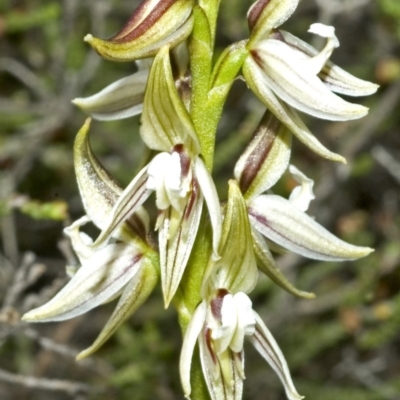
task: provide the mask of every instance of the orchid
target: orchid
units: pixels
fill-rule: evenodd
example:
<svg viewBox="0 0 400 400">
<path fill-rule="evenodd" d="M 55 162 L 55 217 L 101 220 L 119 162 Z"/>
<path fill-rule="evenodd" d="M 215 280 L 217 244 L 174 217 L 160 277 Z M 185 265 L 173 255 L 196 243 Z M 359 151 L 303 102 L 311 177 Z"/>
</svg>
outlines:
<svg viewBox="0 0 400 400">
<path fill-rule="evenodd" d="M 376 92 L 378 85 L 361 80 L 349 74 L 328 60 L 335 48 L 340 46 L 333 27 L 317 23 L 311 25 L 309 32 L 327 39 L 326 46 L 319 52 L 314 48 L 291 34 L 277 29 L 284 22 L 290 17 L 297 7 L 298 0 L 272 0 L 267 2 L 259 0 L 248 11 L 248 20 L 251 31 L 250 39 L 247 46 L 249 54 L 243 66 L 243 73 L 247 83 L 251 89 L 270 110 L 305 144 L 318 154 L 328 159 L 345 162 L 344 158 L 329 151 L 311 134 L 301 120 L 295 109 L 319 118 L 340 121 L 356 119 L 365 116 L 369 110 L 364 106 L 350 103 L 337 96 L 334 92 L 354 96 L 365 96 Z"/>
<path fill-rule="evenodd" d="M 244 341 L 246 336 L 261 355 L 275 371 L 283 383 L 287 396 L 291 400 L 303 399 L 297 392 L 293 384 L 286 361 L 278 345 L 258 314 L 252 308 L 252 302 L 246 294 L 252 290 L 257 279 L 257 270 L 249 222 L 246 212 L 246 206 L 236 182 L 232 180 L 229 185 L 229 195 L 224 220 L 220 252 L 221 258 L 217 261 L 211 261 L 203 285 L 204 298 L 195 311 L 186 332 L 182 348 L 180 364 L 181 381 L 186 398 L 190 398 L 191 391 L 190 376 L 190 367 L 196 341 L 198 341 L 202 368 L 211 399 L 241 399 L 244 378 Z M 231 246 L 239 246 L 241 257 L 234 259 L 231 253 Z M 243 235 L 239 238 L 237 234 L 239 228 Z"/>
<path fill-rule="evenodd" d="M 216 256 L 221 227 L 221 219 L 219 201 L 213 181 L 198 153 L 199 146 L 194 128 L 187 111 L 175 87 L 169 60 L 169 47 L 164 47 L 154 59 L 144 100 L 145 108 L 142 117 L 141 136 L 150 148 L 160 151 L 134 178 L 121 195 L 111 211 L 109 220 L 95 244 L 99 246 L 107 240 L 113 232 L 143 204 L 153 191 L 156 193 L 156 203 L 159 213 L 155 229 L 159 231 L 160 260 L 161 277 L 165 303 L 167 307 L 178 287 L 192 249 L 198 228 L 204 199 L 208 207 L 213 229 L 213 242 L 214 256 Z M 168 125 L 163 121 L 169 121 Z"/>
<path fill-rule="evenodd" d="M 80 315 L 104 303 L 119 297 L 114 313 L 95 342 L 77 357 L 82 358 L 95 352 L 147 298 L 160 278 L 165 308 L 171 304 L 176 308 L 184 339 L 180 361 L 180 376 L 185 397 L 206 400 L 208 393 L 212 400 L 241 400 L 245 376 L 244 342 L 247 338 L 278 375 L 289 400 L 301 399 L 295 388 L 285 359 L 275 339 L 253 307 L 250 297 L 261 270 L 275 283 L 295 296 L 311 299 L 316 295 L 298 289 L 284 277 L 270 251 L 284 252 L 290 251 L 312 259 L 331 261 L 352 260 L 369 255 L 372 249 L 346 243 L 329 232 L 306 212 L 313 198 L 313 181 L 290 163 L 292 133 L 316 153 L 330 160 L 345 162 L 344 158 L 325 148 L 300 120 L 297 110 L 322 119 L 341 121 L 359 118 L 368 113 L 366 107 L 345 101 L 333 93 L 355 96 L 368 95 L 376 91 L 377 85 L 355 78 L 329 61 L 332 51 L 340 45 L 333 28 L 319 23 L 311 25 L 310 32 L 326 38 L 326 46 L 320 51 L 279 28 L 296 10 L 299 0 L 257 0 L 248 12 L 250 38 L 227 46 L 215 61 L 214 46 L 220 1 L 214 0 L 144 0 L 119 33 L 107 41 L 88 35 L 84 38 L 102 57 L 113 61 L 136 62 L 138 71 L 109 85 L 94 96 L 74 99 L 74 103 L 90 116 L 77 134 L 74 149 L 74 162 L 78 186 L 85 214 L 65 230 L 79 261 L 79 266 L 66 266 L 71 280 L 55 297 L 42 306 L 27 313 L 23 318 L 31 322 L 60 321 Z M 212 176 L 217 127 L 230 89 L 242 72 L 249 89 L 268 107 L 252 139 L 236 164 L 233 179 L 229 181 L 228 202 L 220 202 Z M 153 156 L 124 189 L 111 177 L 92 151 L 89 138 L 90 120 L 119 120 L 140 114 L 140 137 Z M 288 170 L 298 184 L 287 199 L 270 191 Z M 95 240 L 81 231 L 81 226 L 92 222 L 101 232 Z M 144 206 L 153 193 L 158 216 L 152 219 Z M 197 343 L 201 362 L 194 356 Z"/>
</svg>

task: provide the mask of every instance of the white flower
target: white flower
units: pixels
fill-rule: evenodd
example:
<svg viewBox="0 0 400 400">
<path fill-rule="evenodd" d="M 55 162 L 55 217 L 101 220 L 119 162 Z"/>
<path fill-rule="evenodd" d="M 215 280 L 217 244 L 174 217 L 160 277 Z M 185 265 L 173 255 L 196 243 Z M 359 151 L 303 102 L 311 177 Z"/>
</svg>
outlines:
<svg viewBox="0 0 400 400">
<path fill-rule="evenodd" d="M 196 342 L 197 340 L 199 344 L 201 364 L 210 395 L 212 400 L 231 399 L 242 399 L 242 388 L 245 377 L 244 368 L 244 356 L 243 347 L 245 338 L 248 338 L 263 358 L 267 361 L 277 374 L 283 383 L 287 396 L 291 400 L 298 400 L 304 398 L 297 393 L 293 384 L 286 361 L 277 343 L 257 313 L 253 311 L 251 301 L 245 293 L 241 292 L 231 294 L 225 289 L 219 289 L 210 300 L 203 300 L 196 310 L 188 326 L 183 343 L 180 361 L 180 374 L 185 396 L 190 399 L 191 390 L 190 377 L 191 362 Z"/>
<path fill-rule="evenodd" d="M 249 24 L 252 30 L 248 46 L 249 54 L 243 66 L 243 73 L 247 83 L 251 89 L 277 118 L 283 123 L 305 144 L 318 154 L 326 158 L 337 161 L 345 161 L 342 157 L 329 151 L 313 136 L 302 122 L 295 109 L 323 119 L 343 121 L 360 118 L 367 114 L 367 107 L 347 102 L 332 92 L 345 94 L 351 96 L 363 96 L 372 94 L 377 90 L 378 86 L 372 83 L 361 80 L 349 74 L 328 60 L 334 48 L 339 47 L 339 42 L 334 32 L 334 27 L 318 24 L 311 25 L 309 32 L 327 38 L 327 45 L 319 52 L 311 46 L 290 34 L 276 29 L 293 13 L 297 6 L 299 0 L 273 0 L 269 1 L 259 0 L 253 5 L 248 14 Z"/>
</svg>

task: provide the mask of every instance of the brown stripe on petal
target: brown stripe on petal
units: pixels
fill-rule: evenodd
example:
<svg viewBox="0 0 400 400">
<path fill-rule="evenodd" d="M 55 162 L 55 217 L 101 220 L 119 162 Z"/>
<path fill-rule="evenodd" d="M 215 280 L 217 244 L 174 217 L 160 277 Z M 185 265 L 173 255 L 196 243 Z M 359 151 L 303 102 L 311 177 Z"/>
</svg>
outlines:
<svg viewBox="0 0 400 400">
<path fill-rule="evenodd" d="M 192 186 L 190 195 L 188 199 L 188 202 L 185 209 L 184 218 L 187 219 L 189 218 L 193 209 L 193 208 L 197 201 L 199 194 L 199 190 L 200 190 L 198 182 L 196 178 L 193 178 L 192 182 Z"/>
<path fill-rule="evenodd" d="M 207 348 L 211 356 L 212 360 L 216 365 L 217 362 L 217 358 L 212 346 L 212 342 L 211 333 L 212 333 L 210 328 L 205 328 L 205 333 L 204 331 L 206 346 L 207 344 Z"/>
<path fill-rule="evenodd" d="M 281 124 L 279 120 L 275 118 L 273 114 L 269 113 L 266 113 L 260 122 L 255 132 L 253 140 L 258 142 L 253 150 L 246 159 L 239 183 L 242 193 L 245 193 L 251 185 L 262 165 L 270 152 L 275 139 L 277 136 Z"/>
<path fill-rule="evenodd" d="M 267 6 L 270 1 L 271 0 L 260 0 L 254 4 L 251 8 L 250 11 L 247 16 L 248 24 L 250 31 L 252 30 L 264 8 Z"/>
<path fill-rule="evenodd" d="M 132 16 L 119 33 L 110 39 L 110 42 L 117 43 L 125 43 L 136 39 L 142 35 L 158 21 L 164 14 L 177 0 L 160 0 L 156 6 L 151 11 L 145 19 L 136 26 L 137 22 L 137 19 L 139 19 L 142 12 L 145 12 L 147 6 L 146 2 L 142 4 Z M 134 26 L 132 31 L 132 25 Z"/>
</svg>

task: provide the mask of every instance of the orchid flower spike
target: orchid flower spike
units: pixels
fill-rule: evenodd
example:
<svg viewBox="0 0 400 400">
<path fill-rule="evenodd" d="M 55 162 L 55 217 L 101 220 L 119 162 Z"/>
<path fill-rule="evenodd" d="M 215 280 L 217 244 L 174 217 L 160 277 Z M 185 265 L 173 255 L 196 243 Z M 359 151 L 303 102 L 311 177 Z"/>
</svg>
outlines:
<svg viewBox="0 0 400 400">
<path fill-rule="evenodd" d="M 161 151 L 136 176 L 122 193 L 109 215 L 108 222 L 103 226 L 101 234 L 94 244 L 96 248 L 105 243 L 116 230 L 130 218 L 154 191 L 156 195 L 156 205 L 159 211 L 156 227 L 159 233 L 160 260 L 161 276 L 165 305 L 168 306 L 178 287 L 190 255 L 198 229 L 204 199 L 207 205 L 213 230 L 213 257 L 218 258 L 218 246 L 221 233 L 221 213 L 217 193 L 212 179 L 199 154 L 200 148 L 191 118 L 176 88 L 171 69 L 168 46 L 159 51 L 153 62 L 149 76 L 144 99 L 144 108 L 142 116 L 141 136 L 150 149 Z"/>
<path fill-rule="evenodd" d="M 308 131 L 295 110 L 303 112 L 322 119 L 343 121 L 361 118 L 367 114 L 368 109 L 361 105 L 350 103 L 337 96 L 334 92 L 354 96 L 365 96 L 376 92 L 378 85 L 358 79 L 346 72 L 329 61 L 332 51 L 340 45 L 333 27 L 317 23 L 311 25 L 309 32 L 327 39 L 326 46 L 319 52 L 308 44 L 288 33 L 277 29 L 295 11 L 299 0 L 259 0 L 249 9 L 248 20 L 251 32 L 248 48 L 249 53 L 243 66 L 243 73 L 249 87 L 272 112 L 305 144 L 318 154 L 330 160 L 345 162 L 344 158 L 329 151 Z"/>
<path fill-rule="evenodd" d="M 247 337 L 261 355 L 275 371 L 283 383 L 288 399 L 297 400 L 303 398 L 297 392 L 293 384 L 286 361 L 277 343 L 259 316 L 252 308 L 252 303 L 246 293 L 252 290 L 257 279 L 257 267 L 252 242 L 251 230 L 247 214 L 246 205 L 236 181 L 230 181 L 228 202 L 225 213 L 220 250 L 221 258 L 217 261 L 211 260 L 204 280 L 203 289 L 204 298 L 195 311 L 186 331 L 180 359 L 180 373 L 185 396 L 189 399 L 191 394 L 190 371 L 195 345 L 198 341 L 203 374 L 212 400 L 231 399 L 241 399 L 245 376 L 244 369 L 244 341 Z"/>
</svg>

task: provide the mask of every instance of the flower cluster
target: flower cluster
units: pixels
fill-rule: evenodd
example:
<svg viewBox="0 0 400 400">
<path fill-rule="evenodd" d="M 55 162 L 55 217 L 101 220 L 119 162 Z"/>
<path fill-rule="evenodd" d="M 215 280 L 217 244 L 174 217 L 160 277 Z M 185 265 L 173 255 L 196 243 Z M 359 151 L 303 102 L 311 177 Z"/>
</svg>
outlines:
<svg viewBox="0 0 400 400">
<path fill-rule="evenodd" d="M 140 138 L 156 154 L 123 190 L 99 163 L 90 146 L 89 137 L 90 118 L 85 123 L 75 140 L 74 159 L 78 185 L 86 215 L 65 229 L 80 263 L 79 268 L 67 267 L 72 279 L 54 298 L 42 306 L 25 314 L 24 320 L 35 322 L 60 321 L 80 315 L 95 307 L 119 297 L 114 313 L 95 342 L 77 357 L 85 357 L 96 351 L 147 298 L 160 278 L 166 308 L 172 302 L 179 312 L 184 338 L 180 363 L 180 373 L 184 395 L 189 398 L 192 392 L 191 373 L 193 355 L 197 344 L 205 383 L 211 399 L 241 399 L 244 378 L 244 339 L 248 339 L 278 375 L 290 400 L 301 399 L 295 388 L 285 359 L 277 343 L 260 317 L 253 309 L 249 295 L 256 285 L 260 270 L 285 290 L 299 297 L 313 298 L 314 294 L 298 290 L 281 273 L 270 251 L 290 251 L 312 259 L 334 261 L 352 260 L 368 255 L 372 249 L 351 245 L 334 236 L 306 213 L 313 196 L 313 182 L 290 163 L 292 134 L 314 151 L 327 159 L 344 162 L 344 158 L 325 148 L 301 121 L 298 111 L 320 118 L 339 121 L 360 118 L 367 113 L 366 107 L 342 100 L 334 92 L 354 96 L 368 95 L 376 91 L 377 86 L 354 77 L 329 61 L 332 51 L 340 45 L 332 27 L 319 24 L 312 24 L 309 31 L 327 39 L 325 47 L 320 51 L 279 28 L 297 8 L 298 0 L 257 0 L 248 11 L 249 39 L 230 46 L 213 66 L 212 59 L 219 0 L 145 0 L 118 34 L 107 41 L 88 35 L 84 38 L 103 57 L 116 61 L 136 61 L 137 73 L 117 81 L 91 97 L 75 99 L 74 103 L 94 119 L 109 120 L 126 118 L 141 114 Z M 240 70 L 249 87 L 267 108 L 251 141 L 237 162 L 230 181 L 227 203 L 220 203 L 211 173 L 216 128 L 227 93 Z M 287 200 L 270 191 L 287 169 L 298 183 Z M 158 215 L 156 221 L 151 221 L 144 205 L 154 191 Z M 89 221 L 102 230 L 95 241 L 79 229 Z"/>
</svg>

